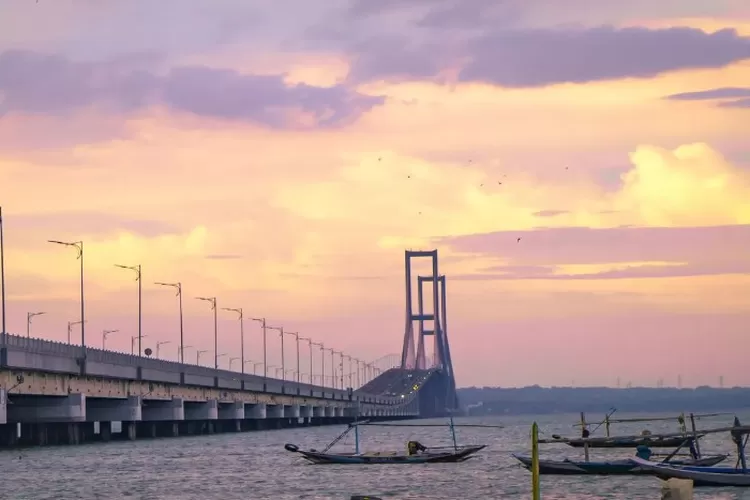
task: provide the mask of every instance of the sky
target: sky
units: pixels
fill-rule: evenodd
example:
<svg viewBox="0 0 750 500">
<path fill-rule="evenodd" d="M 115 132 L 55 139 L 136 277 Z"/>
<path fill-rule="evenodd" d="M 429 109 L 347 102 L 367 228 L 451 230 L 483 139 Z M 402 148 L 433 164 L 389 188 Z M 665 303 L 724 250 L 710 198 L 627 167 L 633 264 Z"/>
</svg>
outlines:
<svg viewBox="0 0 750 500">
<path fill-rule="evenodd" d="M 440 273 L 447 275 L 448 334 L 458 386 L 582 385 L 675 385 L 679 376 L 683 385 L 750 385 L 746 350 L 750 317 L 750 41 L 750 4 L 745 0 L 565 0 L 326 0 L 164 0 L 160 1 L 20 0 L 0 2 L 0 201 L 4 216 L 8 331 L 25 335 L 27 312 L 46 312 L 33 318 L 31 336 L 65 342 L 68 322 L 80 319 L 76 252 L 46 240 L 85 241 L 87 343 L 100 347 L 103 329 L 120 330 L 107 338 L 107 348 L 128 352 L 138 324 L 135 274 L 114 265 L 142 265 L 144 348 L 162 341 L 161 358 L 177 358 L 178 304 L 174 292 L 153 282 L 183 283 L 186 360 L 214 347 L 211 305 L 194 297 L 217 297 L 220 364 L 240 356 L 240 324 L 232 307 L 367 362 L 401 351 L 405 327 L 404 250 L 438 249 Z M 246 360 L 262 361 L 262 337 L 257 323 L 245 323 Z M 279 334 L 268 332 L 268 364 L 281 365 Z M 286 336 L 286 367 L 295 365 L 294 337 Z M 301 371 L 309 373 L 308 344 L 301 343 Z M 428 262 L 415 261 L 414 274 L 429 275 Z M 318 347 L 314 347 L 313 372 L 320 374 Z M 200 361 L 211 365 L 212 351 Z"/>
</svg>

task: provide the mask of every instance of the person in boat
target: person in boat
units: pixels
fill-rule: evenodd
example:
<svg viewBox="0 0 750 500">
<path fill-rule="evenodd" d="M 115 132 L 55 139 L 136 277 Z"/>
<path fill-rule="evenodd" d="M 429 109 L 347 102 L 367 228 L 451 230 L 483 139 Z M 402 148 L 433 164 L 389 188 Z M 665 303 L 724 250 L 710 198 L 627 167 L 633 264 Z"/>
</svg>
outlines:
<svg viewBox="0 0 750 500">
<path fill-rule="evenodd" d="M 407 444 L 408 455 L 415 455 L 419 453 L 419 452 L 423 452 L 427 450 L 427 448 L 423 445 L 417 441 L 409 441 Z"/>
<path fill-rule="evenodd" d="M 590 432 L 587 427 L 586 429 L 585 426 L 582 430 L 582 438 L 584 439 L 589 438 L 590 434 Z"/>
<path fill-rule="evenodd" d="M 645 445 L 646 444 L 641 444 L 636 447 L 636 457 L 640 458 L 644 460 L 650 460 L 650 459 L 652 455 L 652 451 L 649 446 Z"/>
</svg>

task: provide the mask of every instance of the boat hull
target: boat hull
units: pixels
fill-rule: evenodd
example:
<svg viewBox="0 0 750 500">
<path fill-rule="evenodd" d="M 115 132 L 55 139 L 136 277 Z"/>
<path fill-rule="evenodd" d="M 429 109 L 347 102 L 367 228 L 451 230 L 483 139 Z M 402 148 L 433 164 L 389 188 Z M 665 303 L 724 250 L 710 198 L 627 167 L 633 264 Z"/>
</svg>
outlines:
<svg viewBox="0 0 750 500">
<path fill-rule="evenodd" d="M 739 469 L 727 468 L 697 467 L 687 466 L 683 467 L 677 466 L 670 466 L 637 458 L 630 459 L 635 464 L 645 469 L 649 469 L 653 475 L 662 479 L 667 480 L 673 478 L 692 480 L 695 487 L 750 487 L 750 473 L 746 473 Z"/>
<path fill-rule="evenodd" d="M 655 475 L 651 470 L 639 466 L 629 459 L 587 462 L 566 459 L 562 460 L 539 460 L 539 474 L 552 475 Z M 695 460 L 680 460 L 669 462 L 673 465 L 688 465 L 708 467 L 719 463 L 725 459 L 727 455 L 717 455 Z M 526 469 L 531 469 L 531 456 L 513 455 Z"/>
<path fill-rule="evenodd" d="M 487 445 L 461 446 L 457 450 L 428 452 L 412 455 L 408 455 L 397 453 L 372 453 L 358 454 L 350 453 L 334 454 L 302 450 L 288 450 L 299 454 L 305 459 L 314 464 L 408 464 L 431 463 L 451 463 L 462 462 L 470 458 L 474 454 L 484 448 Z"/>
<path fill-rule="evenodd" d="M 676 448 L 682 445 L 688 438 L 684 437 L 664 438 L 650 438 L 645 436 L 642 438 L 614 438 L 610 440 L 594 441 L 588 441 L 588 448 L 635 448 L 641 445 L 645 445 L 652 448 Z M 581 448 L 585 446 L 586 441 L 577 439 L 573 439 L 566 442 L 570 447 Z"/>
</svg>

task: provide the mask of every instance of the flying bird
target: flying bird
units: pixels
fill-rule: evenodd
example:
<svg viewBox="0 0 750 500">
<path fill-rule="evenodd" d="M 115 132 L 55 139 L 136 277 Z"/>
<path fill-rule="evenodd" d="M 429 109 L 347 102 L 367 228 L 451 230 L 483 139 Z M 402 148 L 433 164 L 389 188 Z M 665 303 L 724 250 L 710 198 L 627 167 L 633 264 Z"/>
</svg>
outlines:
<svg viewBox="0 0 750 500">
<path fill-rule="evenodd" d="M 517 243 L 521 243 L 520 242 L 522 238 L 520 237 L 517 238 Z"/>
</svg>

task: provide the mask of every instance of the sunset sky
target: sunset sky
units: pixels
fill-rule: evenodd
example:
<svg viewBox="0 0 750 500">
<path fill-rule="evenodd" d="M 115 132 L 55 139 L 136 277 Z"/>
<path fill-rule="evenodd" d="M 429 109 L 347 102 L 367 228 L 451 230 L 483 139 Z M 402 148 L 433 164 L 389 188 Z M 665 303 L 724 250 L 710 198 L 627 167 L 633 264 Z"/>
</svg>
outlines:
<svg viewBox="0 0 750 500">
<path fill-rule="evenodd" d="M 109 348 L 130 352 L 130 336 L 137 334 L 137 285 L 132 274 L 113 265 L 143 265 L 144 346 L 168 340 L 163 357 L 176 358 L 178 337 L 177 300 L 172 291 L 152 285 L 154 281 L 183 282 L 188 359 L 195 359 L 195 348 L 214 349 L 211 307 L 194 296 L 218 296 L 219 307 L 237 308 L 367 361 L 400 351 L 404 333 L 404 249 L 437 249 L 448 281 L 448 331 L 458 385 L 595 385 L 676 383 L 679 374 L 684 385 L 750 385 L 750 4 L 747 0 L 195 0 L 8 0 L 0 2 L 0 204 L 4 209 L 8 331 L 25 335 L 27 312 L 46 311 L 33 322 L 32 336 L 64 342 L 67 322 L 78 320 L 78 269 L 74 251 L 45 242 L 49 239 L 85 241 L 88 342 L 100 347 L 102 329 L 120 329 L 107 340 Z M 239 357 L 239 325 L 234 315 L 220 311 L 219 351 Z M 247 322 L 247 359 L 261 360 L 259 326 Z M 269 363 L 279 365 L 279 337 L 269 337 Z"/>
</svg>

